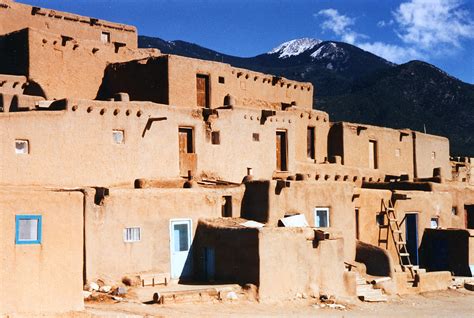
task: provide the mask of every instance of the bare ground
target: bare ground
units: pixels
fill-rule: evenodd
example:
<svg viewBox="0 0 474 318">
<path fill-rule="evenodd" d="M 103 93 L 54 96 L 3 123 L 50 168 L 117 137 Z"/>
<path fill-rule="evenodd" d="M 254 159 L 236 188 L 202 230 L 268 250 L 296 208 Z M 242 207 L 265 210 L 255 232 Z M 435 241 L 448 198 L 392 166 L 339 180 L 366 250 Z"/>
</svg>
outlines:
<svg viewBox="0 0 474 318">
<path fill-rule="evenodd" d="M 353 299 L 339 300 L 338 303 L 344 305 L 346 309 L 334 309 L 326 307 L 322 308 L 317 299 L 299 300 L 269 304 L 265 304 L 247 301 L 203 303 L 192 303 L 160 305 L 156 304 L 148 305 L 135 302 L 103 303 L 86 303 L 86 310 L 89 315 L 97 317 L 203 317 L 331 317 L 435 317 L 474 317 L 474 292 L 463 289 L 424 293 L 416 295 L 396 296 L 391 296 L 387 303 L 366 303 Z"/>
</svg>

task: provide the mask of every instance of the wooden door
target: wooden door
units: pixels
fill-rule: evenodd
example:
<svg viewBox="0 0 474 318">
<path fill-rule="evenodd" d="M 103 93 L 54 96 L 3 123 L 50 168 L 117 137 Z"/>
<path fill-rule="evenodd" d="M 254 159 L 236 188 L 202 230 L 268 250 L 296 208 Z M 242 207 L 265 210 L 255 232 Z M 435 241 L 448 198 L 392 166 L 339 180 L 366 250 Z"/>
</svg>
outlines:
<svg viewBox="0 0 474 318">
<path fill-rule="evenodd" d="M 180 127 L 178 132 L 179 146 L 179 163 L 180 175 L 185 177 L 188 176 L 189 172 L 193 175 L 195 174 L 197 167 L 197 156 L 194 151 L 193 128 L 187 127 Z"/>
<path fill-rule="evenodd" d="M 209 107 L 209 76 L 207 75 L 197 74 L 196 77 L 197 102 L 197 105 L 201 107 Z"/>
<path fill-rule="evenodd" d="M 307 127 L 307 158 L 311 159 L 315 159 L 315 127 Z"/>
<path fill-rule="evenodd" d="M 286 131 L 277 131 L 276 134 L 276 170 L 279 171 L 287 171 L 287 144 Z"/>
</svg>

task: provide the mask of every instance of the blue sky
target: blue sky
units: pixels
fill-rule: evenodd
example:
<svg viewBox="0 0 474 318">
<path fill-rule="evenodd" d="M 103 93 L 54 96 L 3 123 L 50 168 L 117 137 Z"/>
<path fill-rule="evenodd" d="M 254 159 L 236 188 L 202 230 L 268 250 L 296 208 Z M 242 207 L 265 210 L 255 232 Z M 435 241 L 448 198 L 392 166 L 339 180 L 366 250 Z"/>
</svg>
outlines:
<svg viewBox="0 0 474 318">
<path fill-rule="evenodd" d="M 466 82 L 474 84 L 474 0 L 288 0 L 71 0 L 19 0 L 19 2 L 76 13 L 84 15 L 138 26 L 139 34 L 159 37 L 168 40 L 186 40 L 223 53 L 239 56 L 253 56 L 269 51 L 281 43 L 295 38 L 310 37 L 326 40 L 337 40 L 351 43 L 396 63 L 402 63 L 415 59 L 426 61 L 435 65 Z"/>
</svg>

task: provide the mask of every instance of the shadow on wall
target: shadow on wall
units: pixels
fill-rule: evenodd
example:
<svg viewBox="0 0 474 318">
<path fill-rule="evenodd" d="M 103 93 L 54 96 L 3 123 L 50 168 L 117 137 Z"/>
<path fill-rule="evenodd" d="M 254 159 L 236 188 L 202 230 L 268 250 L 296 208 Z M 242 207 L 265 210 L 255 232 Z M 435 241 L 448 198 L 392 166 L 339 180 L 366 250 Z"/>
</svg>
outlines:
<svg viewBox="0 0 474 318">
<path fill-rule="evenodd" d="M 359 241 L 357 241 L 356 246 L 356 262 L 364 263 L 366 266 L 367 274 L 375 276 L 388 276 L 392 277 L 394 271 L 393 267 L 392 260 L 387 250 L 370 244 Z"/>
<path fill-rule="evenodd" d="M 33 81 L 29 80 L 28 83 L 23 92 L 24 95 L 40 96 L 45 98 L 46 100 L 47 98 L 46 94 L 44 91 L 41 86 L 37 83 Z"/>
<path fill-rule="evenodd" d="M 264 181 L 254 181 L 245 183 L 245 190 L 241 206 L 241 217 L 247 219 L 256 221 L 264 223 L 268 222 L 269 218 L 269 197 L 270 181 L 266 180 Z"/>
<path fill-rule="evenodd" d="M 201 220 L 198 224 L 192 247 L 192 254 L 193 260 L 189 259 L 189 264 L 193 263 L 193 276 L 195 284 L 205 282 L 206 284 L 221 283 L 230 283 L 243 285 L 249 283 L 258 285 L 259 281 L 259 253 L 258 230 L 251 228 L 233 228 L 216 226 Z M 186 282 L 184 278 L 179 282 Z"/>
<path fill-rule="evenodd" d="M 425 229 L 419 250 L 420 256 L 420 265 L 428 271 L 450 271 L 456 276 L 471 276 L 472 274 L 469 265 L 469 232 L 465 230 L 447 230 Z"/>
</svg>

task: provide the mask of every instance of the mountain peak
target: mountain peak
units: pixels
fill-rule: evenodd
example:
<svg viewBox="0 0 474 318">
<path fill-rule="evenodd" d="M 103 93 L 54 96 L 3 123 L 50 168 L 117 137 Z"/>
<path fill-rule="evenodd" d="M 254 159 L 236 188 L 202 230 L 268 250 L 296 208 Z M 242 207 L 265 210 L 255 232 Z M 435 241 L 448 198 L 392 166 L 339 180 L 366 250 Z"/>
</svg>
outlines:
<svg viewBox="0 0 474 318">
<path fill-rule="evenodd" d="M 301 39 L 296 39 L 285 42 L 276 47 L 267 53 L 270 54 L 279 54 L 278 58 L 286 58 L 292 56 L 296 56 L 306 51 L 311 49 L 323 41 L 317 39 L 311 38 L 299 38 Z"/>
</svg>

